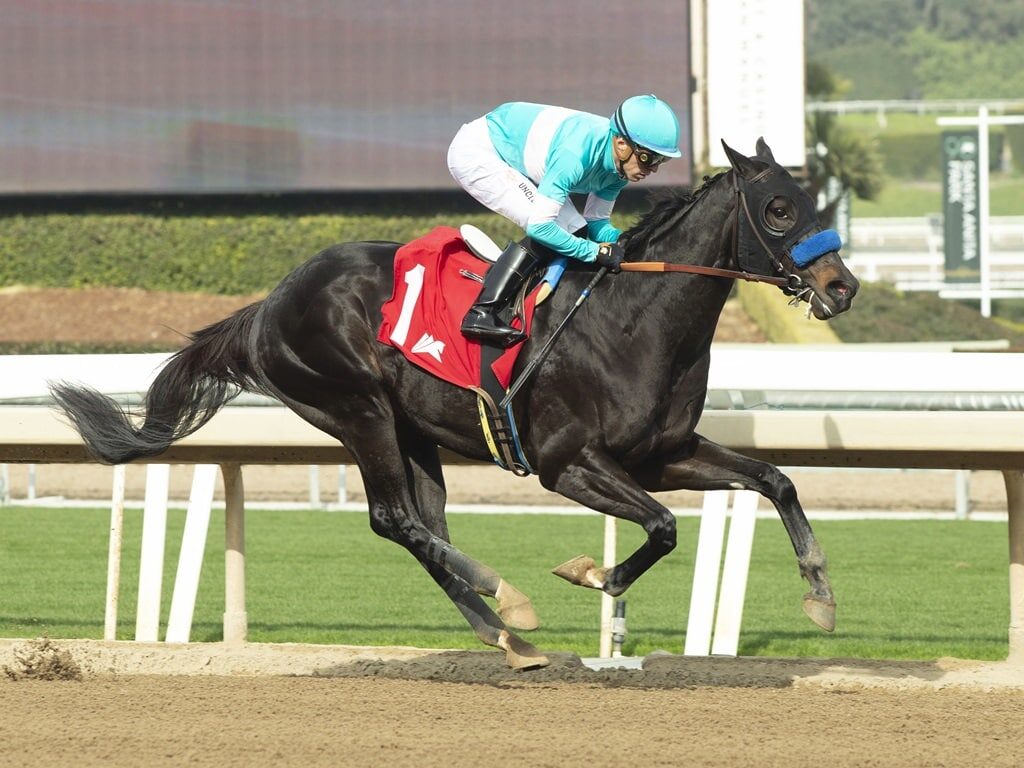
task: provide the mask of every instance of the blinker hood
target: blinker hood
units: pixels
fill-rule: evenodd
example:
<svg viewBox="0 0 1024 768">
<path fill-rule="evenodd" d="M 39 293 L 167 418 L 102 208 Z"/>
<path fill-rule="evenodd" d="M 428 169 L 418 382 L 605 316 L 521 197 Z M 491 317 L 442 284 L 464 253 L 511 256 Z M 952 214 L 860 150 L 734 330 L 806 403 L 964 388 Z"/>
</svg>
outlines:
<svg viewBox="0 0 1024 768">
<path fill-rule="evenodd" d="M 804 268 L 825 253 L 838 250 L 842 242 L 835 230 L 826 230 L 806 237 L 816 226 L 817 214 L 805 197 L 791 198 L 791 183 L 772 174 L 764 173 L 749 181 L 739 173 L 734 174 L 738 192 L 736 257 L 740 270 L 768 276 L 779 271 L 780 258 L 787 253 L 798 268 Z M 765 212 L 772 199 L 779 196 L 786 197 L 797 207 L 796 226 L 781 235 L 770 228 L 765 219 Z"/>
</svg>

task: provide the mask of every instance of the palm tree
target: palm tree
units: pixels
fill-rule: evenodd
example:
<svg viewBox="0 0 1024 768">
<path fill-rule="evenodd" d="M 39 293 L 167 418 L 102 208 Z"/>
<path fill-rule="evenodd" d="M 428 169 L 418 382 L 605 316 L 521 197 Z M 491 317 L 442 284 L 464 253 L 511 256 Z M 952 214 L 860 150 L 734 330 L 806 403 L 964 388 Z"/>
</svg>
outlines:
<svg viewBox="0 0 1024 768">
<path fill-rule="evenodd" d="M 819 211 L 820 218 L 830 226 L 834 223 L 835 214 L 842 197 L 848 190 L 861 199 L 872 200 L 877 197 L 883 186 L 882 160 L 878 150 L 870 139 L 849 130 L 837 122 L 834 114 L 826 112 L 813 112 L 806 119 L 808 190 L 816 200 L 827 187 L 830 179 L 838 180 L 838 192 L 830 189 Z M 808 96 L 824 97 L 837 95 L 841 84 L 819 65 L 808 65 Z M 814 71 L 811 66 L 816 66 L 824 71 Z"/>
</svg>

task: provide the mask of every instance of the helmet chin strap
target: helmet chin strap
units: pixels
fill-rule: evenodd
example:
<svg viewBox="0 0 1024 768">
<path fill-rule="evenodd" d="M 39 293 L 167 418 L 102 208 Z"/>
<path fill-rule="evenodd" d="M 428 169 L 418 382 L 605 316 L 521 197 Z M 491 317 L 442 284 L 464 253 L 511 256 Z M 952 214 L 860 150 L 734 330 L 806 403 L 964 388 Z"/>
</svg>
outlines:
<svg viewBox="0 0 1024 768">
<path fill-rule="evenodd" d="M 625 160 L 619 161 L 615 154 L 616 172 L 620 179 L 626 179 L 627 177 L 624 166 L 625 162 L 628 162 L 635 152 L 634 147 L 635 143 L 626 126 L 624 117 L 622 111 L 622 105 L 620 104 L 613 118 L 616 127 L 621 134 L 619 137 L 623 139 L 629 148 L 630 151 Z"/>
<path fill-rule="evenodd" d="M 631 145 L 627 142 L 627 146 L 629 147 L 629 153 L 624 160 L 619 160 L 617 154 L 613 149 L 613 154 L 615 169 L 617 174 L 620 179 L 627 179 L 627 177 L 624 166 L 625 162 L 628 162 L 633 155 L 635 151 Z"/>
</svg>

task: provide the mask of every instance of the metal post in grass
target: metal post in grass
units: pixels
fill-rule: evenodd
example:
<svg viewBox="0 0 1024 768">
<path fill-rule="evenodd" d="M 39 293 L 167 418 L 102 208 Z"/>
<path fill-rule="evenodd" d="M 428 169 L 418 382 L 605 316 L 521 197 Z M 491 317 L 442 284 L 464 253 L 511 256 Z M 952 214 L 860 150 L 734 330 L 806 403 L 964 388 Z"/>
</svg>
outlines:
<svg viewBox="0 0 1024 768">
<path fill-rule="evenodd" d="M 626 599 L 615 601 L 615 608 L 612 620 L 612 658 L 620 658 L 622 655 L 622 650 L 627 630 L 626 625 Z"/>
</svg>

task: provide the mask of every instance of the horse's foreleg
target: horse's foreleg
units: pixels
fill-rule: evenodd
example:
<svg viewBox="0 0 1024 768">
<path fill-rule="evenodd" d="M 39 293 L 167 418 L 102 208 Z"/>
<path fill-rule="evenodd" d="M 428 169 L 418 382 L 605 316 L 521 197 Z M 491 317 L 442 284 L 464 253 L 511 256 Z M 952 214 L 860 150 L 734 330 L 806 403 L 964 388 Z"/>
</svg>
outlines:
<svg viewBox="0 0 1024 768">
<path fill-rule="evenodd" d="M 672 550 L 676 543 L 676 522 L 671 512 L 648 495 L 615 460 L 598 450 L 588 448 L 581 452 L 574 462 L 563 468 L 551 485 L 544 484 L 565 496 L 595 510 L 642 525 L 647 534 L 647 540 L 633 553 L 622 562 L 609 569 L 597 568 L 590 557 L 580 556 L 554 569 L 556 574 L 576 584 L 600 589 L 613 596 L 620 595 L 658 560 Z"/>
<path fill-rule="evenodd" d="M 407 447 L 408 451 L 403 457 L 419 516 L 425 526 L 437 537 L 447 542 L 450 538 L 445 512 L 447 495 L 442 465 L 437 447 L 409 429 L 400 431 L 399 439 L 403 447 Z"/>
<path fill-rule="evenodd" d="M 282 400 L 311 423 L 340 440 L 349 448 L 360 469 L 369 503 L 370 525 L 375 533 L 404 547 L 421 563 L 469 622 L 477 636 L 484 643 L 505 650 L 507 664 L 516 670 L 546 666 L 550 662 L 535 647 L 515 636 L 466 581 L 448 570 L 439 558 L 445 550 L 434 541 L 450 548 L 447 556 L 456 561 L 465 556 L 436 534 L 441 533 L 447 537 L 447 527 L 442 527 L 444 494 L 439 472 L 432 471 L 428 452 L 415 448 L 415 441 L 400 440 L 393 412 L 386 396 L 380 393 L 333 403 L 329 408 L 316 408 L 283 395 Z M 442 509 L 428 514 L 433 530 L 426 525 L 417 505 L 417 496 L 442 503 Z M 403 461 L 403 457 L 416 454 L 417 461 Z"/>
<path fill-rule="evenodd" d="M 539 628 L 538 618 L 528 597 L 510 584 L 494 570 L 472 559 L 451 545 L 444 511 L 446 496 L 441 462 L 436 446 L 413 435 L 411 439 L 403 440 L 403 445 L 411 447 L 405 459 L 420 518 L 432 534 L 429 543 L 431 561 L 438 562 L 447 570 L 472 586 L 476 592 L 496 600 L 498 614 L 507 625 L 516 629 L 530 631 Z"/>
<path fill-rule="evenodd" d="M 687 456 L 662 462 L 653 461 L 631 472 L 643 487 L 651 491 L 688 490 L 750 490 L 758 492 L 774 504 L 786 529 L 797 557 L 801 575 L 807 580 L 811 588 L 804 598 L 803 610 L 819 627 L 831 632 L 835 625 L 835 602 L 828 578 L 826 558 L 815 537 L 798 499 L 795 487 L 791 480 L 774 465 L 749 458 L 695 434 L 687 449 Z"/>
</svg>

